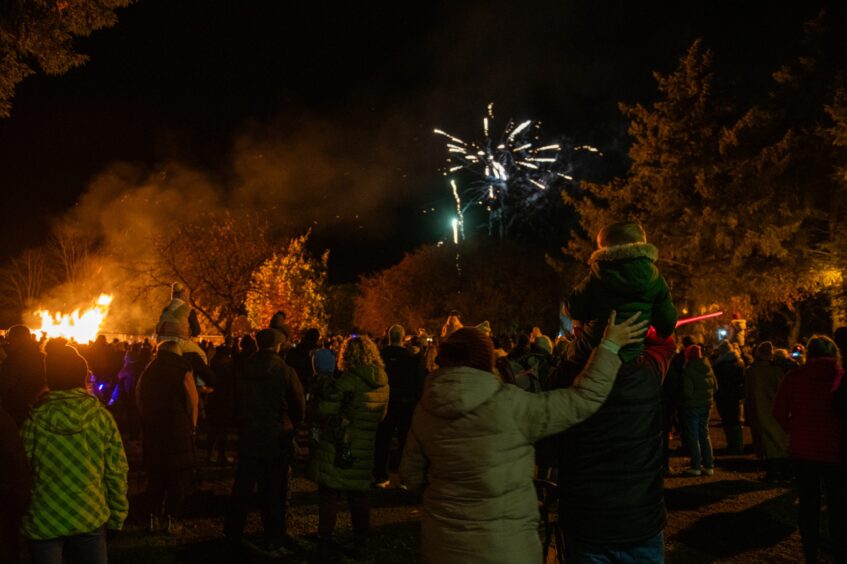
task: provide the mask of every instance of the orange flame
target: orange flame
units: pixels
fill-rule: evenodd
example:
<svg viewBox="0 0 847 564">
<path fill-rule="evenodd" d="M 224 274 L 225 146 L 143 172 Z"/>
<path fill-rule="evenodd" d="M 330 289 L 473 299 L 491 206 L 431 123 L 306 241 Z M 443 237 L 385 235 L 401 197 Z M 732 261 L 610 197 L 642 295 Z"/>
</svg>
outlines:
<svg viewBox="0 0 847 564">
<path fill-rule="evenodd" d="M 43 332 L 50 338 L 60 337 L 75 341 L 81 344 L 91 342 L 95 340 L 108 313 L 113 297 L 107 294 L 101 294 L 97 300 L 94 306 L 83 310 L 79 308 L 67 315 L 60 312 L 51 313 L 46 310 L 39 310 L 34 313 L 41 321 L 41 326 L 36 332 Z"/>
</svg>

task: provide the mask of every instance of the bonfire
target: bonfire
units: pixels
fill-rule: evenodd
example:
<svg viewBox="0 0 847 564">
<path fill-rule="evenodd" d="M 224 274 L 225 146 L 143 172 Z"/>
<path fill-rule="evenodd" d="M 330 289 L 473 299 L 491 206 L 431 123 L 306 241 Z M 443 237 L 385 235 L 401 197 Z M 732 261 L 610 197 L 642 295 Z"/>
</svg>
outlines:
<svg viewBox="0 0 847 564">
<path fill-rule="evenodd" d="M 97 337 L 104 321 L 108 314 L 113 297 L 107 294 L 101 294 L 92 307 L 86 309 L 78 308 L 71 313 L 52 312 L 42 309 L 35 312 L 36 317 L 40 319 L 41 325 L 35 332 L 43 332 L 49 338 L 61 337 L 82 344 L 93 342 Z"/>
</svg>

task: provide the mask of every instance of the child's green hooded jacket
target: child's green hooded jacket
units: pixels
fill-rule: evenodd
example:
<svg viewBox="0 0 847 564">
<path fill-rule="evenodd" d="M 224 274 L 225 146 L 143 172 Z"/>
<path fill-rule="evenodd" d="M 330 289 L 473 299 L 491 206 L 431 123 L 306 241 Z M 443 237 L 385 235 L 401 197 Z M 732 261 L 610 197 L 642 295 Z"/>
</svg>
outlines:
<svg viewBox="0 0 847 564">
<path fill-rule="evenodd" d="M 128 513 L 127 486 L 128 465 L 118 428 L 112 416 L 98 400 L 81 388 L 48 392 L 34 408 L 30 418 L 25 421 L 21 433 L 33 477 L 32 501 L 22 524 L 22 533 L 27 539 L 44 540 L 91 532 L 103 526 L 109 529 L 120 529 Z"/>
<path fill-rule="evenodd" d="M 590 342 L 592 348 L 598 345 L 612 310 L 616 310 L 618 323 L 638 312 L 642 315 L 639 320 L 649 319 L 659 336 L 666 338 L 673 333 L 679 315 L 672 302 L 668 285 L 654 264 L 659 255 L 656 247 L 647 243 L 632 243 L 601 248 L 593 253 L 589 262 L 591 269 L 589 276 L 575 289 L 566 302 L 566 310 L 572 320 L 582 322 L 584 335 Z M 624 346 L 620 353 L 623 363 L 638 357 L 644 348 L 642 343 Z"/>
</svg>

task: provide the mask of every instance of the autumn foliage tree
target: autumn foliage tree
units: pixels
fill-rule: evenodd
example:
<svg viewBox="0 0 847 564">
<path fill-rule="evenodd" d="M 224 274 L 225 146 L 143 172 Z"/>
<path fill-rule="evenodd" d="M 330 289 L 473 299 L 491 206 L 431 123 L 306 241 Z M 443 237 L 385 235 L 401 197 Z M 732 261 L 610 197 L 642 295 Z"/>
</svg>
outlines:
<svg viewBox="0 0 847 564">
<path fill-rule="evenodd" d="M 407 255 L 396 265 L 361 280 L 355 306 L 354 322 L 358 329 L 381 335 L 392 324 L 399 323 L 411 332 L 422 328 L 437 333 L 451 309 L 459 310 L 465 323 L 479 323 L 488 319 L 495 333 L 508 333 L 538 325 L 551 332 L 557 328 L 560 299 L 564 290 L 557 281 L 557 275 L 546 262 L 542 253 L 509 242 L 479 239 L 462 243 L 459 248 L 449 245 L 423 247 Z"/>
<path fill-rule="evenodd" d="M 324 252 L 320 258 L 314 257 L 306 247 L 310 234 L 306 234 L 292 238 L 285 249 L 274 253 L 253 272 L 245 303 L 249 320 L 254 327 L 264 327 L 276 311 L 285 311 L 287 322 L 297 334 L 314 327 L 325 333 L 328 322 L 326 307 L 327 293 L 326 282 L 329 251 Z"/>
<path fill-rule="evenodd" d="M 38 69 L 50 75 L 59 75 L 87 61 L 88 57 L 75 49 L 74 38 L 86 37 L 96 30 L 113 26 L 117 21 L 116 9 L 132 4 L 132 0 L 4 0 L 0 5 L 0 117 L 8 117 L 16 85 Z"/>
<path fill-rule="evenodd" d="M 192 221 L 174 226 L 171 232 L 160 236 L 156 241 L 156 257 L 144 273 L 154 285 L 165 286 L 179 280 L 189 291 L 189 301 L 200 317 L 223 335 L 230 335 L 236 318 L 245 314 L 245 305 L 251 286 L 253 273 L 277 250 L 266 222 L 256 215 L 230 212 L 200 214 Z"/>
</svg>

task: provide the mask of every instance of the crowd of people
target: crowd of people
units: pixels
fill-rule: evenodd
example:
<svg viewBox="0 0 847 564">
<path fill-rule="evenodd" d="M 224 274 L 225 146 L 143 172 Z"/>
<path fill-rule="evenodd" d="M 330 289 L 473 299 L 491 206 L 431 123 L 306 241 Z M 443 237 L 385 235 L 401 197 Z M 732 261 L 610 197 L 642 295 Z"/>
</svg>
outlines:
<svg viewBox="0 0 847 564">
<path fill-rule="evenodd" d="M 395 487 L 422 494 L 421 557 L 424 562 L 536 563 L 542 559 L 536 478 L 556 483 L 558 515 L 568 562 L 664 561 L 664 480 L 679 476 L 713 476 L 716 460 L 708 428 L 714 407 L 718 413 L 730 457 L 745 453 L 743 424 L 750 426 L 753 449 L 763 462 L 764 481 L 794 483 L 799 495 L 798 520 L 806 561 L 817 560 L 822 495 L 826 501 L 832 550 L 838 562 L 847 557 L 847 432 L 847 390 L 842 380 L 841 356 L 847 345 L 847 327 L 789 351 L 764 340 L 754 346 L 738 333 L 716 344 L 673 333 L 678 318 L 666 284 L 654 265 L 658 253 L 637 224 L 621 223 L 602 230 L 589 275 L 565 303 L 576 331 L 552 340 L 538 328 L 513 336 L 493 334 L 489 322 L 465 326 L 458 311 L 451 312 L 438 335 L 411 334 L 398 323 L 379 336 L 355 335 L 328 339 L 312 328 L 296 335 L 280 311 L 261 330 L 216 344 L 193 340 L 198 332 L 184 287 L 177 285 L 157 324 L 157 339 L 130 344 L 100 338 L 89 346 L 58 339 L 40 340 L 22 325 L 7 331 L 0 367 L 0 473 L 0 562 L 17 562 L 25 544 L 32 562 L 107 562 L 107 532 L 121 529 L 130 509 L 151 533 L 179 534 L 186 502 L 195 487 L 197 461 L 236 467 L 223 529 L 230 549 L 281 558 L 303 546 L 287 532 L 290 477 L 295 466 L 318 486 L 318 518 L 313 562 L 333 562 L 344 552 L 356 559 L 367 558 L 373 490 Z M 125 441 L 140 441 L 146 492 L 136 506 L 129 508 Z M 333 540 L 339 509 L 345 498 L 352 516 L 352 546 L 341 547 Z M 681 472 L 670 466 L 670 438 L 677 432 L 691 464 Z M 254 494 L 260 501 L 262 540 L 244 534 Z"/>
</svg>

